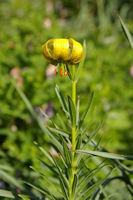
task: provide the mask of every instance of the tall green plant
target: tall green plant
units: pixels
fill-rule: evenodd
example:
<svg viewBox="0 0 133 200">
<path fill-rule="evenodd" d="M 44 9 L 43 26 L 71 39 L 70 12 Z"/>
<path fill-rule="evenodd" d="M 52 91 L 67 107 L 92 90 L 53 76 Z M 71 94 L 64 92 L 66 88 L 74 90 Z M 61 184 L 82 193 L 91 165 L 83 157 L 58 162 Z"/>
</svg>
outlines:
<svg viewBox="0 0 133 200">
<path fill-rule="evenodd" d="M 125 156 L 109 153 L 104 149 L 100 147 L 99 143 L 94 140 L 102 124 L 92 130 L 91 126 L 93 127 L 91 122 L 84 128 L 84 123 L 87 119 L 88 114 L 92 118 L 93 109 L 93 92 L 90 96 L 86 110 L 81 115 L 80 110 L 80 101 L 79 96 L 77 99 L 76 90 L 77 82 L 78 82 L 80 74 L 83 68 L 85 56 L 85 41 L 83 46 L 72 39 L 55 39 L 48 41 L 43 47 L 43 53 L 45 58 L 50 62 L 59 65 L 55 73 L 60 73 L 61 76 L 67 75 L 72 84 L 72 94 L 66 98 L 56 84 L 55 89 L 56 93 L 61 105 L 63 114 L 66 119 L 65 123 L 60 116 L 58 123 L 54 122 L 44 113 L 43 114 L 48 118 L 49 126 L 44 126 L 43 122 L 37 115 L 23 92 L 13 83 L 24 102 L 43 132 L 50 138 L 51 144 L 54 148 L 54 152 L 48 151 L 35 142 L 35 144 L 45 157 L 40 159 L 41 166 L 37 168 L 31 167 L 40 177 L 40 184 L 34 185 L 30 183 L 26 183 L 28 185 L 43 195 L 39 196 L 35 195 L 31 196 L 21 195 L 18 196 L 25 200 L 36 199 L 67 200 L 108 199 L 109 197 L 104 190 L 104 188 L 111 180 L 109 177 L 111 173 L 115 175 L 115 169 L 121 171 L 124 175 L 126 169 L 125 166 L 120 164 L 119 160 L 132 160 L 133 156 Z M 0 195 L 6 197 L 6 193 L 8 198 L 16 198 L 8 191 L 0 191 Z M 102 159 L 97 160 L 97 164 L 92 165 L 90 160 L 95 161 L 99 157 Z M 129 180 L 128 184 L 132 189 L 132 185 Z M 103 176 L 99 173 L 102 172 Z"/>
</svg>

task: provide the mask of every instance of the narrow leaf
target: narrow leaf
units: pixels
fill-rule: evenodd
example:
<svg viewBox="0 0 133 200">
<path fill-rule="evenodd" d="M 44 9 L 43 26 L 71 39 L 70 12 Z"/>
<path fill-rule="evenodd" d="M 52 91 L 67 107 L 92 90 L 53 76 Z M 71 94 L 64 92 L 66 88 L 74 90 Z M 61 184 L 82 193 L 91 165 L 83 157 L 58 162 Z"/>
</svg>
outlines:
<svg viewBox="0 0 133 200">
<path fill-rule="evenodd" d="M 20 194 L 18 196 L 22 198 L 24 200 L 32 200 L 30 198 L 24 195 Z"/>
<path fill-rule="evenodd" d="M 67 111 L 67 105 L 65 100 L 57 84 L 55 87 L 55 89 L 56 93 L 59 100 L 65 113 L 68 115 L 68 111 L 67 113 L 68 109 Z"/>
<path fill-rule="evenodd" d="M 97 182 L 89 188 L 88 189 L 87 191 L 82 194 L 84 199 L 86 199 L 91 196 L 92 193 L 95 192 L 96 189 L 105 181 L 112 172 L 112 169 L 105 177 Z"/>
<path fill-rule="evenodd" d="M 55 200 L 56 200 L 54 196 L 51 194 L 50 193 L 48 190 L 45 190 L 40 187 L 41 186 L 36 186 L 30 183 L 26 182 L 25 183 L 33 188 L 43 194 L 47 195 L 50 199 Z"/>
<path fill-rule="evenodd" d="M 62 190 L 62 191 L 64 194 L 67 200 L 68 200 L 68 191 L 67 190 L 69 187 L 68 181 L 62 172 L 62 171 L 59 166 L 55 159 L 53 157 L 53 159 L 55 163 L 55 165 L 58 171 L 59 175 L 58 178 L 59 176 L 60 183 Z"/>
<path fill-rule="evenodd" d="M 131 47 L 132 49 L 133 47 L 133 40 L 132 36 L 129 31 L 127 27 L 121 17 L 117 14 L 117 15 L 119 19 L 124 33 L 128 40 Z"/>
<path fill-rule="evenodd" d="M 15 199 L 15 197 L 12 193 L 12 192 L 6 190 L 0 189 L 0 196 L 3 197 L 14 199 Z"/>
<path fill-rule="evenodd" d="M 68 148 L 66 141 L 62 138 L 63 143 L 64 155 L 66 161 L 67 167 L 68 165 L 69 167 L 71 162 L 69 153 Z"/>
<path fill-rule="evenodd" d="M 72 75 L 70 71 L 69 66 L 66 65 L 67 70 L 68 74 L 70 80 L 72 80 Z"/>
<path fill-rule="evenodd" d="M 93 178 L 94 177 L 95 177 L 104 166 L 105 166 L 107 165 L 102 165 L 102 167 L 100 163 L 100 166 L 99 166 L 92 171 L 92 172 L 85 176 L 83 180 L 79 183 L 79 186 L 77 192 L 78 193 L 82 191 Z"/>
<path fill-rule="evenodd" d="M 76 116 L 76 127 L 78 127 L 79 121 L 79 110 L 80 98 L 78 97 L 77 103 Z"/>
<path fill-rule="evenodd" d="M 71 97 L 69 96 L 68 95 L 68 100 L 69 110 L 71 121 L 71 125 L 74 126 L 76 125 L 76 109 L 73 101 Z"/>
<path fill-rule="evenodd" d="M 81 118 L 79 126 L 81 127 L 83 123 L 86 118 L 90 108 L 91 107 L 94 95 L 93 91 L 90 96 L 90 99 L 87 107 Z"/>
<path fill-rule="evenodd" d="M 76 192 L 78 181 L 77 175 L 75 173 L 74 177 L 72 189 L 72 198 L 73 200 L 76 195 Z"/>
<path fill-rule="evenodd" d="M 13 177 L 6 172 L 5 172 L 1 170 L 0 171 L 0 178 L 9 183 L 10 183 L 15 186 L 21 189 L 23 189 L 23 187 L 21 183 Z"/>
<path fill-rule="evenodd" d="M 38 148 L 41 150 L 41 151 L 47 158 L 53 165 L 54 163 L 54 162 L 51 155 L 47 153 L 45 149 L 41 147 Z"/>
<path fill-rule="evenodd" d="M 77 150 L 74 152 L 79 153 L 80 153 L 88 155 L 92 155 L 101 157 L 110 159 L 123 160 L 133 160 L 133 156 L 131 155 L 120 155 L 111 153 L 103 152 L 93 151 L 85 150 L 87 151 L 83 150 Z"/>
<path fill-rule="evenodd" d="M 78 136 L 76 147 L 76 150 L 80 149 L 82 142 L 82 137 L 80 133 Z"/>
<path fill-rule="evenodd" d="M 57 113 L 56 116 L 56 118 L 60 127 L 62 127 L 63 130 L 67 130 L 66 125 L 63 119 L 59 113 Z"/>
<path fill-rule="evenodd" d="M 53 128 L 49 127 L 48 129 L 53 133 L 55 133 L 63 136 L 67 138 L 69 137 L 69 133 L 63 130 Z"/>
</svg>

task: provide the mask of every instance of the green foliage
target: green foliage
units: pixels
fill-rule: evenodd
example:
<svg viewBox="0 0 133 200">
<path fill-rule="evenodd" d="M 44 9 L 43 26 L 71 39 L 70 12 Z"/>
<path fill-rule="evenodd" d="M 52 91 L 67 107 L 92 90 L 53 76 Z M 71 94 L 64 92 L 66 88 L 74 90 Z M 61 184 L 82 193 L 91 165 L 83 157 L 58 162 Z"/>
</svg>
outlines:
<svg viewBox="0 0 133 200">
<path fill-rule="evenodd" d="M 106 152 L 105 152 L 104 148 L 102 151 L 82 150 L 86 148 L 92 149 L 91 144 L 92 142 L 94 149 L 99 148 L 99 144 L 96 143 L 94 138 L 98 132 L 99 128 L 95 129 L 93 133 L 88 137 L 86 137 L 87 130 L 83 132 L 86 134 L 82 134 L 82 126 L 79 127 L 81 128 L 77 128 L 77 140 L 76 149 L 75 153 L 76 153 L 75 159 L 76 163 L 78 163 L 72 184 L 72 192 L 71 197 L 68 196 L 70 187 L 69 179 L 71 175 L 72 171 L 71 172 L 72 166 L 72 156 L 73 152 L 68 147 L 68 142 L 71 143 L 71 134 L 68 134 L 68 137 L 59 133 L 61 132 L 56 131 L 58 138 L 58 143 L 54 143 L 54 138 L 57 142 L 56 134 L 52 136 L 53 140 L 52 141 L 54 147 L 59 151 L 56 157 L 51 153 L 49 154 L 44 148 L 40 147 L 39 148 L 48 160 L 47 163 L 41 160 L 42 166 L 43 164 L 44 169 L 34 169 L 40 176 L 43 181 L 42 185 L 36 186 L 30 183 L 26 183 L 32 187 L 36 190 L 45 195 L 50 199 L 57 199 L 62 198 L 67 200 L 72 199 L 88 199 L 86 198 L 94 199 L 94 195 L 97 199 L 101 199 L 101 194 L 106 198 L 111 194 L 105 195 L 102 188 L 102 185 L 108 185 L 105 183 L 110 182 L 111 178 L 108 178 L 111 173 L 113 173 L 111 170 L 97 181 L 96 180 L 97 173 L 99 173 L 103 167 L 108 167 L 105 160 L 99 162 L 101 163 L 92 169 L 88 166 L 89 161 L 84 154 L 89 156 L 89 160 L 92 156 L 98 156 L 102 158 L 106 158 L 110 160 L 111 167 L 118 167 L 118 174 L 120 170 L 122 170 L 122 174 L 127 172 L 126 166 L 121 168 L 121 164 L 117 160 L 122 160 L 133 159 L 133 156 L 123 156 Z M 79 110 L 75 110 L 73 99 L 69 98 L 68 103 L 62 95 L 59 99 L 62 106 L 63 113 L 65 113 L 64 106 L 62 99 L 65 104 L 66 108 L 69 108 L 68 112 L 66 116 L 69 125 L 70 120 L 71 122 L 71 128 L 76 125 L 76 119 L 73 124 L 73 119 L 75 119 L 76 114 Z M 34 117 L 34 112 L 32 112 L 32 105 L 29 106 L 29 102 L 25 95 L 17 88 L 18 91 L 21 97 L 24 101 L 27 107 Z M 50 132 L 54 130 L 49 128 L 45 127 L 45 129 L 42 128 L 42 130 L 46 129 L 51 137 Z M 49 169 L 52 174 L 48 176 L 45 167 Z M 61 93 L 58 87 L 57 95 L 59 98 Z M 87 113 L 91 108 L 91 103 L 87 110 Z M 86 138 L 86 142 L 87 146 L 83 144 Z M 86 117 L 82 118 L 82 122 L 84 122 L 85 118 Z M 80 117 L 79 112 L 78 115 L 77 113 L 80 122 Z M 129 182 L 130 187 L 132 187 L 130 180 Z M 36 116 L 36 121 L 40 124 Z M 29 197 L 23 196 L 21 198 L 27 198 Z M 92 96 L 90 101 L 92 103 Z M 55 187 L 57 192 L 55 194 Z M 57 130 L 55 126 L 54 128 L 55 130 Z M 86 110 L 84 116 L 86 115 Z M 112 158 L 114 160 L 112 163 Z M 50 187 L 47 186 L 50 184 Z M 48 184 L 46 187 L 46 183 Z"/>
</svg>

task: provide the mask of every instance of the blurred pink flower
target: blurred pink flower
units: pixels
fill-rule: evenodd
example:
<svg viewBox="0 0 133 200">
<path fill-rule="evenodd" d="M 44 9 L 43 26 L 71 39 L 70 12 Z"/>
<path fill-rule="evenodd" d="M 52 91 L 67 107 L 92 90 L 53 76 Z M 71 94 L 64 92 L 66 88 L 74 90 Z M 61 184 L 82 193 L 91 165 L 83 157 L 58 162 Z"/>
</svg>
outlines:
<svg viewBox="0 0 133 200">
<path fill-rule="evenodd" d="M 18 78 L 20 70 L 18 67 L 13 67 L 15 68 L 12 68 L 10 73 L 13 78 Z"/>
<path fill-rule="evenodd" d="M 12 78 L 16 79 L 17 81 L 17 86 L 20 87 L 23 85 L 23 81 L 21 76 L 20 73 L 20 68 L 16 67 L 15 67 L 11 69 L 10 73 Z"/>
<path fill-rule="evenodd" d="M 51 28 L 51 24 L 52 24 L 50 19 L 49 18 L 45 18 L 47 19 L 44 19 L 44 28 L 49 29 Z"/>
<path fill-rule="evenodd" d="M 48 79 L 50 79 L 54 76 L 55 72 L 55 71 L 57 68 L 55 65 L 49 64 L 46 70 L 46 75 Z"/>
<path fill-rule="evenodd" d="M 132 78 L 133 76 L 133 66 L 131 66 L 130 70 L 130 74 Z"/>
</svg>

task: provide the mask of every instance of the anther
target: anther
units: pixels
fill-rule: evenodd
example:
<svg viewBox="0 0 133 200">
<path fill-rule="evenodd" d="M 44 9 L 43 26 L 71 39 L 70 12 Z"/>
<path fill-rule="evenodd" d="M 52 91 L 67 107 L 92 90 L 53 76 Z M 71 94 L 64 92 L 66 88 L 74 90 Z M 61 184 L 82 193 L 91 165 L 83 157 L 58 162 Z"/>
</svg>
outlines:
<svg viewBox="0 0 133 200">
<path fill-rule="evenodd" d="M 61 66 L 60 71 L 60 76 L 63 76 L 63 70 Z"/>
<path fill-rule="evenodd" d="M 68 72 L 66 68 L 65 71 L 64 75 L 67 76 L 68 74 Z"/>
<path fill-rule="evenodd" d="M 54 72 L 55 75 L 59 74 L 58 73 L 57 69 L 55 69 Z"/>
</svg>

